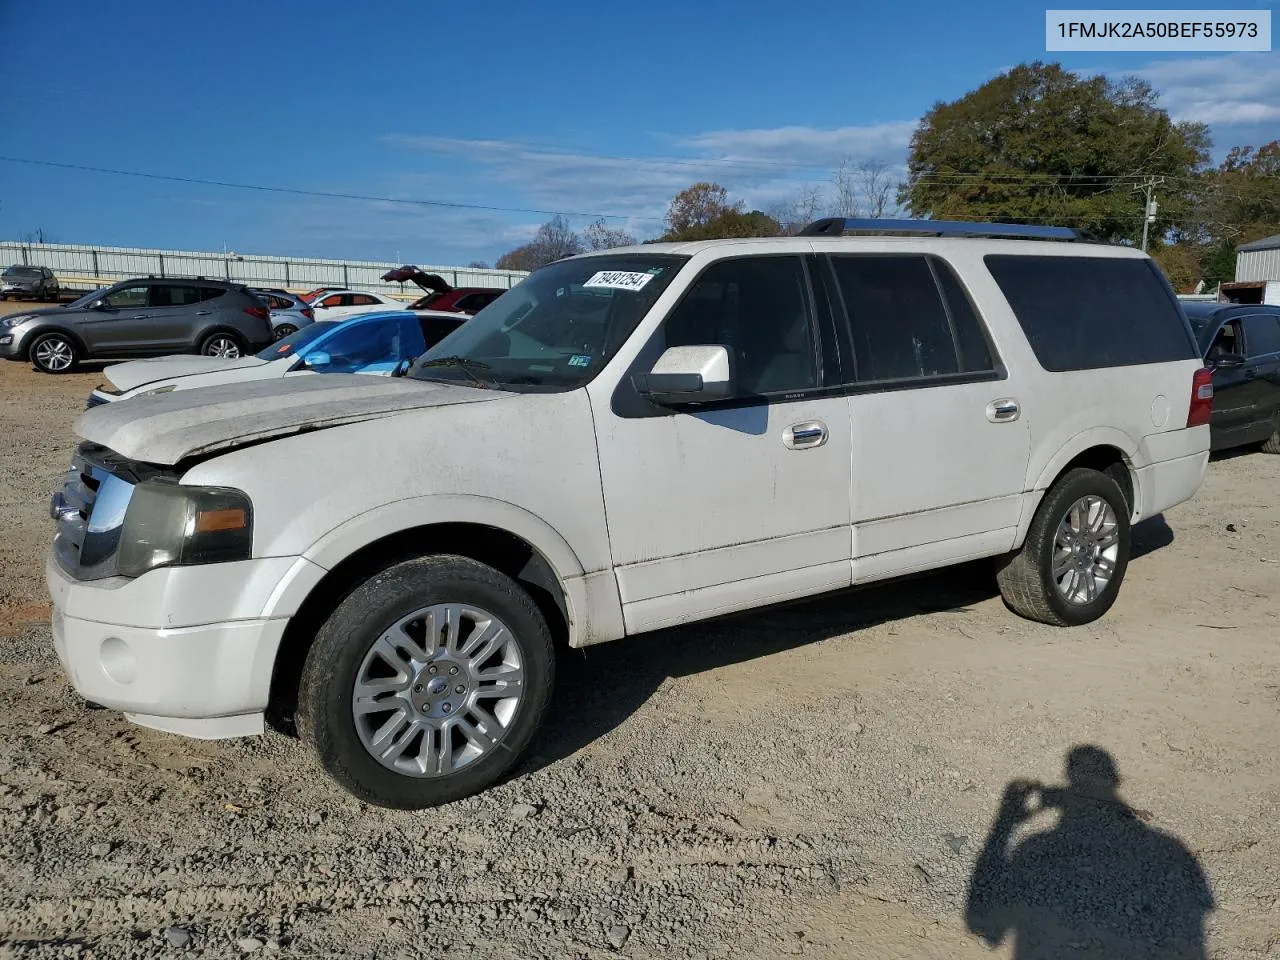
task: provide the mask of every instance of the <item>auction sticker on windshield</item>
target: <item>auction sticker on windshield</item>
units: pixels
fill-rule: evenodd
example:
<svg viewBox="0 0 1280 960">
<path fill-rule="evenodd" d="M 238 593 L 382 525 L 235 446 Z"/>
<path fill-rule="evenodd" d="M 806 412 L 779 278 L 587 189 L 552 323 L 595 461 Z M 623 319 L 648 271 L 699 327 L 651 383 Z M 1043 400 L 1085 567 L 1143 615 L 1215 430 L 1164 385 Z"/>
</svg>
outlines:
<svg viewBox="0 0 1280 960">
<path fill-rule="evenodd" d="M 607 288 L 637 291 L 643 288 L 655 276 L 649 273 L 618 271 L 599 271 L 583 284 L 583 288 Z"/>
</svg>

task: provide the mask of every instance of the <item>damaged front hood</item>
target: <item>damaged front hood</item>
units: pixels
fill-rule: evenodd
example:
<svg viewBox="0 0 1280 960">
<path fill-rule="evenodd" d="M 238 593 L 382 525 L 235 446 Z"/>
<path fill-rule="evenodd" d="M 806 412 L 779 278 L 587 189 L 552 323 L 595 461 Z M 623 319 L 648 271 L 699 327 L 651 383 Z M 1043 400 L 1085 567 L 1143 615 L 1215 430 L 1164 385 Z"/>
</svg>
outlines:
<svg viewBox="0 0 1280 960">
<path fill-rule="evenodd" d="M 191 375 L 239 368 L 260 366 L 267 362 L 255 356 L 246 356 L 235 359 L 198 355 L 175 355 L 131 361 L 108 367 L 104 371 L 105 378 L 123 393 L 148 383 Z"/>
<path fill-rule="evenodd" d="M 88 409 L 75 423 L 74 430 L 80 436 L 129 458 L 158 465 L 173 465 L 183 460 L 273 438 L 388 416 L 416 409 L 488 400 L 504 394 L 459 385 L 348 374 L 329 374 L 313 377 L 245 382 L 141 396 Z"/>
</svg>

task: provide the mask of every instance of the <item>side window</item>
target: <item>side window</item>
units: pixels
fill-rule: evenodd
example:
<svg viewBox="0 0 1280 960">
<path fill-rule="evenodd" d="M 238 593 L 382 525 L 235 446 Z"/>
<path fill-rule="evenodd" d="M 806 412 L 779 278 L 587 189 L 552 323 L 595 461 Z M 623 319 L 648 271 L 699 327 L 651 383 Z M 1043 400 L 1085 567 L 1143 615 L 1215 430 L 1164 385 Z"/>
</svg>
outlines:
<svg viewBox="0 0 1280 960">
<path fill-rule="evenodd" d="M 426 351 L 428 344 L 424 337 L 423 330 L 416 317 L 402 317 L 399 321 L 399 338 L 396 348 L 395 361 L 408 357 L 415 358 Z"/>
<path fill-rule="evenodd" d="M 148 292 L 149 288 L 146 284 L 117 289 L 103 298 L 109 307 L 116 309 L 136 309 L 146 307 L 148 300 Z"/>
<path fill-rule="evenodd" d="M 1024 255 L 987 255 L 983 260 L 1005 296 L 1042 367 L 1053 372 L 1167 362 L 1197 358 L 1199 351 L 1192 339 L 1185 318 L 1158 269 L 1150 261 L 1140 258 Z"/>
<path fill-rule="evenodd" d="M 350 297 L 350 305 L 362 306 L 367 305 L 375 305 L 380 302 L 373 297 L 368 295 L 357 294 Z"/>
<path fill-rule="evenodd" d="M 1228 355 L 1239 355 L 1243 353 L 1242 340 L 1239 328 L 1240 320 L 1227 321 L 1217 332 L 1207 354 L 1208 360 Z"/>
<path fill-rule="evenodd" d="M 985 332 L 972 304 L 951 267 L 935 257 L 931 262 L 935 268 L 934 272 L 943 291 L 944 300 L 948 307 L 960 355 L 962 371 L 966 373 L 990 371 L 994 369 L 991 352 Z"/>
<path fill-rule="evenodd" d="M 454 309 L 458 311 L 474 311 L 478 310 L 480 306 L 478 294 L 468 294 L 459 298 L 454 305 Z"/>
<path fill-rule="evenodd" d="M 201 287 L 199 290 L 199 301 L 201 302 L 221 297 L 226 291 L 220 288 L 214 287 Z"/>
<path fill-rule="evenodd" d="M 1244 318 L 1245 341 L 1250 358 L 1275 354 L 1280 354 L 1280 318 L 1270 315 L 1252 315 Z"/>
<path fill-rule="evenodd" d="M 324 307 L 333 307 L 338 306 L 342 303 L 343 299 L 340 295 L 331 295 L 323 299 L 320 305 Z"/>
<path fill-rule="evenodd" d="M 316 349 L 329 354 L 331 361 L 328 370 L 336 372 L 351 372 L 377 363 L 392 363 L 400 359 L 401 330 L 399 320 L 393 319 L 346 326 L 322 342 Z"/>
<path fill-rule="evenodd" d="M 182 306 L 198 302 L 200 298 L 200 290 L 196 287 L 161 285 L 151 287 L 150 302 L 151 307 L 169 307 Z"/>
<path fill-rule="evenodd" d="M 664 321 L 665 347 L 720 344 L 729 348 L 736 396 L 764 395 L 807 390 L 817 386 L 817 362 L 808 288 L 800 258 L 784 256 L 725 259 L 707 268 Z"/>
<path fill-rule="evenodd" d="M 460 322 L 440 317 L 419 317 L 420 332 L 424 339 L 426 348 L 433 347 L 460 326 Z"/>
<path fill-rule="evenodd" d="M 831 261 L 850 322 L 859 382 L 872 382 L 952 375 L 960 372 L 957 347 L 948 322 L 948 314 L 925 256 L 869 255 L 865 256 L 832 256 Z"/>
</svg>

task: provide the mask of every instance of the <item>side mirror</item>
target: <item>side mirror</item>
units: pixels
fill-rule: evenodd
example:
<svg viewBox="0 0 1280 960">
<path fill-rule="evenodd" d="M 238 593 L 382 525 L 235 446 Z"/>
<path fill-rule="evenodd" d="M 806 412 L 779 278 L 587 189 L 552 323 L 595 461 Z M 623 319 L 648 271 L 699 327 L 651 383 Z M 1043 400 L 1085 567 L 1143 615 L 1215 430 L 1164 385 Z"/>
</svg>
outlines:
<svg viewBox="0 0 1280 960">
<path fill-rule="evenodd" d="M 1211 364 L 1215 369 L 1229 369 L 1241 367 L 1245 364 L 1246 358 L 1239 354 L 1229 353 L 1227 354 L 1221 354 L 1209 359 Z"/>
<path fill-rule="evenodd" d="M 332 359 L 329 353 L 322 351 L 314 351 L 305 356 L 305 366 L 310 369 L 320 370 L 326 368 L 331 365 Z"/>
<path fill-rule="evenodd" d="M 653 402 L 662 405 L 705 402 L 728 397 L 731 393 L 731 376 L 728 349 L 721 345 L 698 345 L 668 348 L 659 358 L 649 373 L 634 376 L 637 391 Z"/>
<path fill-rule="evenodd" d="M 99 311 L 107 309 L 107 303 L 105 299 L 96 299 L 87 306 L 89 310 Z"/>
</svg>

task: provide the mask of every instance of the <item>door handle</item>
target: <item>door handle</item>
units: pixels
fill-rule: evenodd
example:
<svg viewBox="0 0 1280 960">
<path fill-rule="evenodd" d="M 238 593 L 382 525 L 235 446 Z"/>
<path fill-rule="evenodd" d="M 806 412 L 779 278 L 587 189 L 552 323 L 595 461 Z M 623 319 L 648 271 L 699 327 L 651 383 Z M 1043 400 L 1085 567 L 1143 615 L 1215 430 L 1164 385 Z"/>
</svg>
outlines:
<svg viewBox="0 0 1280 960">
<path fill-rule="evenodd" d="M 204 316 L 211 315 L 213 311 L 207 310 L 197 311 L 196 314 L 198 316 Z"/>
<path fill-rule="evenodd" d="M 141 320 L 148 319 L 149 315 L 144 314 L 142 315 L 136 315 L 130 318 L 132 320 Z"/>
<path fill-rule="evenodd" d="M 1256 379 L 1257 375 L 1257 370 L 1254 368 L 1245 368 L 1243 372 L 1244 379 Z"/>
<path fill-rule="evenodd" d="M 1020 415 L 1020 406 L 1017 401 L 1011 398 L 1003 398 L 994 401 L 987 405 L 986 412 L 987 419 L 994 423 L 999 423 L 1016 421 Z"/>
<path fill-rule="evenodd" d="M 783 444 L 789 449 L 806 449 L 820 446 L 826 443 L 829 436 L 827 426 L 822 421 L 806 421 L 791 425 L 783 431 Z"/>
</svg>

